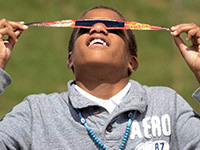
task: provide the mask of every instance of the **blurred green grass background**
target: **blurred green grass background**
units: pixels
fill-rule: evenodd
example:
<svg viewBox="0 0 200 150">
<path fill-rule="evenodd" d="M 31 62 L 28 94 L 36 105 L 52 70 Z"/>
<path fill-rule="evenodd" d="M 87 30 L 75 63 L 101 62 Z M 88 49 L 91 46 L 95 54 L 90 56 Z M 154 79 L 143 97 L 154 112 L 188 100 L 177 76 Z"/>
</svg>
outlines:
<svg viewBox="0 0 200 150">
<path fill-rule="evenodd" d="M 0 118 L 4 115 L 14 106 L 23 100 L 29 94 L 60 92 L 67 90 L 67 81 L 74 78 L 73 73 L 66 68 L 68 42 L 72 29 L 68 28 L 56 28 L 34 27 L 30 27 L 20 38 L 14 49 L 10 62 L 7 66 L 6 71 L 12 76 L 12 84 L 0 97 Z M 195 0 L 137 0 L 50 0 L 0 0 L 0 18 L 5 18 L 9 20 L 31 22 L 60 20 L 65 19 L 77 19 L 84 10 L 96 5 L 104 5 L 113 7 L 120 11 L 127 19 L 139 22 L 169 27 L 176 24 L 193 22 L 199 25 L 199 18 L 200 8 L 199 1 Z M 185 98 L 188 102 L 196 111 L 200 112 L 200 105 L 190 96 L 199 86 L 194 76 L 185 63 L 178 51 L 169 32 L 165 31 L 134 31 L 137 39 L 139 51 L 138 53 L 139 63 L 139 70 L 131 76 L 131 78 L 149 86 L 167 86 L 174 89 Z"/>
</svg>

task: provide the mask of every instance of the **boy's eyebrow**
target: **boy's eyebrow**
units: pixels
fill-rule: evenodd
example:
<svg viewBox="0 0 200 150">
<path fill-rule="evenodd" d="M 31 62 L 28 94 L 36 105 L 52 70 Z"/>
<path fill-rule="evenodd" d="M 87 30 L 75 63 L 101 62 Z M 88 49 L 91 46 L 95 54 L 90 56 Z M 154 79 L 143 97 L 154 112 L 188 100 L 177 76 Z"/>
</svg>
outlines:
<svg viewBox="0 0 200 150">
<path fill-rule="evenodd" d="M 67 19 L 69 20 L 64 20 L 45 22 L 38 22 L 28 23 L 24 25 L 31 26 L 38 26 L 55 27 L 65 27 L 82 28 L 92 28 L 93 25 L 97 23 L 101 23 L 105 24 L 107 30 L 108 29 L 120 29 L 143 30 L 165 30 L 170 31 L 170 29 L 165 27 L 158 26 L 142 23 L 131 21 L 118 20 L 102 19 Z"/>
</svg>

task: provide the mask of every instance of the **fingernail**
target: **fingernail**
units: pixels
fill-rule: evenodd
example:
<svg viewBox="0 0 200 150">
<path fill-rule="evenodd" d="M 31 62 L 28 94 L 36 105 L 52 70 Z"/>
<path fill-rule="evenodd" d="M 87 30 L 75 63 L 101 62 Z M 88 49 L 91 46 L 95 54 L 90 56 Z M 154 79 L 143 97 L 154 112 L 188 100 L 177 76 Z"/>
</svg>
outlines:
<svg viewBox="0 0 200 150">
<path fill-rule="evenodd" d="M 176 30 L 177 28 L 174 26 L 171 27 L 172 30 Z"/>
<path fill-rule="evenodd" d="M 23 25 L 24 28 L 28 28 L 28 26 L 27 25 Z"/>
<path fill-rule="evenodd" d="M 21 21 L 18 23 L 23 24 L 24 24 L 24 21 Z"/>
<path fill-rule="evenodd" d="M 176 36 L 177 33 L 176 29 L 175 31 L 171 31 L 171 34 Z"/>
</svg>

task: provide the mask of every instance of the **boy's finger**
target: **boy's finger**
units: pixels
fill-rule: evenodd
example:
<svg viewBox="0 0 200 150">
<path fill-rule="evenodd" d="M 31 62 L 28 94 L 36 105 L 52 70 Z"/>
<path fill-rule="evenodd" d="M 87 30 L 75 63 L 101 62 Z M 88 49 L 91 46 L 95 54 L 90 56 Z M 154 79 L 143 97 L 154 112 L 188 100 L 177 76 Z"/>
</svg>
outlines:
<svg viewBox="0 0 200 150">
<path fill-rule="evenodd" d="M 4 28 L 0 29 L 0 34 L 1 38 L 0 36 L 1 39 L 4 35 L 8 35 L 9 37 L 10 38 L 11 38 L 15 41 L 17 42 L 17 37 L 14 32 L 14 31 L 11 30 L 7 28 Z"/>
<path fill-rule="evenodd" d="M 174 40 L 178 48 L 179 48 L 182 55 L 185 56 L 185 51 L 186 53 L 187 46 L 182 39 L 178 36 L 173 38 L 175 39 Z"/>
<path fill-rule="evenodd" d="M 23 24 L 25 23 L 21 22 L 18 22 L 8 21 L 11 26 L 15 29 L 27 30 L 28 28 L 29 27 Z"/>
</svg>

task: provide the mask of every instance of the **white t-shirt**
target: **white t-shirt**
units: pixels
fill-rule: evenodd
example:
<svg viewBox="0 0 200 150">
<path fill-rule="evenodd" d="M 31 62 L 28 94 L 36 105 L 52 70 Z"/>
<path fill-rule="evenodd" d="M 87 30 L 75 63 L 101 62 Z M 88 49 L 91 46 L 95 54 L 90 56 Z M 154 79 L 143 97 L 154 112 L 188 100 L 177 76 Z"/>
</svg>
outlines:
<svg viewBox="0 0 200 150">
<path fill-rule="evenodd" d="M 98 104 L 103 107 L 110 113 L 112 113 L 112 112 L 115 108 L 117 106 L 122 102 L 124 98 L 127 94 L 131 86 L 131 84 L 129 81 L 128 84 L 120 91 L 112 97 L 110 99 L 106 100 L 96 97 L 90 94 L 81 88 L 77 85 L 75 85 L 75 88 L 79 93 L 87 98 L 92 101 Z"/>
</svg>

